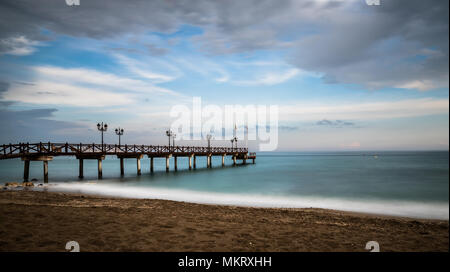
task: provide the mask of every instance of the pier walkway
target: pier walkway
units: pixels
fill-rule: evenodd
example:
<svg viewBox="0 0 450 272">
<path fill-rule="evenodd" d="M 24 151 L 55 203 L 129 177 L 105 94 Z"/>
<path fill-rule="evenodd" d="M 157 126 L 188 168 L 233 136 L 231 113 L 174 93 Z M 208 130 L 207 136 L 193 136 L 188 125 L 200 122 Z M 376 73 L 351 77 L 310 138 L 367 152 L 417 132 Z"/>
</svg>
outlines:
<svg viewBox="0 0 450 272">
<path fill-rule="evenodd" d="M 196 157 L 201 156 L 207 157 L 207 167 L 211 169 L 211 156 L 222 156 L 222 166 L 225 166 L 225 156 L 231 156 L 233 160 L 233 165 L 237 164 L 236 160 L 241 160 L 243 165 L 250 159 L 255 163 L 256 153 L 248 153 L 248 148 L 230 147 L 205 147 L 183 146 L 135 145 L 97 144 L 87 144 L 53 143 L 49 142 L 45 143 L 39 143 L 22 143 L 16 144 L 0 145 L 0 160 L 7 159 L 21 158 L 24 163 L 24 181 L 28 181 L 29 177 L 29 173 L 30 161 L 43 161 L 44 183 L 48 183 L 48 162 L 52 160 L 54 156 L 75 156 L 79 161 L 79 178 L 83 179 L 83 161 L 87 159 L 93 159 L 98 161 L 98 178 L 102 179 L 102 161 L 107 156 L 115 156 L 120 159 L 120 163 L 121 175 L 124 175 L 124 158 L 135 158 L 137 161 L 137 175 L 141 175 L 141 164 L 140 160 L 145 156 L 150 157 L 150 172 L 154 172 L 154 158 L 165 158 L 166 162 L 166 171 L 169 171 L 169 160 L 172 156 L 174 160 L 174 170 L 177 171 L 177 157 L 188 157 L 188 162 L 189 170 L 196 169 Z"/>
</svg>

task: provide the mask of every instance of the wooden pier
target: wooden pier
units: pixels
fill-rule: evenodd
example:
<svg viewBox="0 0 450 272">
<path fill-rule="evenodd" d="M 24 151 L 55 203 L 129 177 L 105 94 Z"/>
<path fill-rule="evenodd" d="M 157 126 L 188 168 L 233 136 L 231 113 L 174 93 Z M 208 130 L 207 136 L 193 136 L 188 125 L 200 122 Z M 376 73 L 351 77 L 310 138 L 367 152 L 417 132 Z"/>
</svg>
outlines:
<svg viewBox="0 0 450 272">
<path fill-rule="evenodd" d="M 97 160 L 98 166 L 98 178 L 102 179 L 102 162 L 106 156 L 115 156 L 120 159 L 120 169 L 121 175 L 124 175 L 124 158 L 133 158 L 137 160 L 137 175 L 141 175 L 141 164 L 140 160 L 145 156 L 150 157 L 150 172 L 154 172 L 154 158 L 165 158 L 166 162 L 166 171 L 169 172 L 170 158 L 173 157 L 174 165 L 174 170 L 177 171 L 177 157 L 187 157 L 189 170 L 196 169 L 196 157 L 203 156 L 207 157 L 207 169 L 212 167 L 211 160 L 213 156 L 222 156 L 222 167 L 225 166 L 225 156 L 231 156 L 233 160 L 233 165 L 237 165 L 237 160 L 241 160 L 243 165 L 250 159 L 255 163 L 256 153 L 248 153 L 248 148 L 206 147 L 180 146 L 169 146 L 137 145 L 88 144 L 52 143 L 24 143 L 4 145 L 0 145 L 0 160 L 6 159 L 21 158 L 24 163 L 24 173 L 23 177 L 24 181 L 28 181 L 29 177 L 29 169 L 31 161 L 43 161 L 43 166 L 44 182 L 48 184 L 48 162 L 52 160 L 54 156 L 75 156 L 79 161 L 79 177 L 81 180 L 84 176 L 83 169 L 83 160 Z"/>
</svg>

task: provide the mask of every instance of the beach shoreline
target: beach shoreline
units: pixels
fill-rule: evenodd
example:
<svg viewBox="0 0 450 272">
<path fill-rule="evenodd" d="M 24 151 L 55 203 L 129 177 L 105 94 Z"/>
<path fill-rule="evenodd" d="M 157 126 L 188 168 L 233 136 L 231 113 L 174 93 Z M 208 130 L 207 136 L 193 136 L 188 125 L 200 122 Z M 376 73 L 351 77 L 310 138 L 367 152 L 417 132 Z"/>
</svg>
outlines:
<svg viewBox="0 0 450 272">
<path fill-rule="evenodd" d="M 224 192 L 195 190 L 172 188 L 128 186 L 122 186 L 122 184 L 89 182 L 66 182 L 68 183 L 40 184 L 36 187 L 29 187 L 26 189 L 54 192 L 82 194 L 103 197 L 138 199 L 157 199 L 200 204 L 246 207 L 273 208 L 287 208 L 292 209 L 313 208 L 342 211 L 381 216 L 406 217 L 410 218 L 448 220 L 449 208 L 448 203 L 440 202 L 426 202 L 406 200 L 381 199 L 369 198 L 357 198 L 310 196 L 277 195 L 238 193 L 235 194 Z M 21 190 L 24 187 L 15 189 Z"/>
<path fill-rule="evenodd" d="M 153 199 L 137 199 L 27 190 L 2 190 L 0 194 L 0 251 L 65 251 L 65 244 L 69 241 L 78 241 L 81 251 L 331 251 L 366 251 L 365 246 L 368 241 L 378 241 L 381 251 L 448 251 L 448 220 L 421 219 L 312 208 L 267 208 L 201 204 Z"/>
</svg>

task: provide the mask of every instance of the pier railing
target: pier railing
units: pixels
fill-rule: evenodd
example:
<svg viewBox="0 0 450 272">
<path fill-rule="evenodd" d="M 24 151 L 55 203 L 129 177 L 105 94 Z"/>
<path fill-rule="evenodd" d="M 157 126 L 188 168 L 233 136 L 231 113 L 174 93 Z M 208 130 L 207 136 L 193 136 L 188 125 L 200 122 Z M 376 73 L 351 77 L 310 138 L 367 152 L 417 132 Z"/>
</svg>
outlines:
<svg viewBox="0 0 450 272">
<path fill-rule="evenodd" d="M 52 160 L 54 156 L 76 156 L 79 162 L 79 177 L 81 180 L 84 176 L 83 160 L 97 159 L 98 167 L 98 178 L 102 179 L 102 160 L 104 160 L 106 155 L 116 155 L 120 160 L 120 168 L 121 176 L 124 176 L 124 158 L 135 158 L 137 163 L 137 175 L 141 175 L 141 160 L 145 154 L 150 158 L 150 172 L 154 172 L 154 157 L 165 157 L 166 165 L 166 171 L 169 172 L 169 164 L 170 158 L 173 158 L 174 164 L 174 170 L 177 171 L 177 157 L 188 157 L 188 170 L 196 169 L 196 156 L 206 156 L 207 168 L 212 168 L 212 156 L 222 156 L 222 167 L 225 166 L 225 156 L 231 156 L 233 160 L 233 165 L 236 165 L 236 160 L 241 160 L 245 165 L 247 159 L 251 159 L 255 163 L 256 154 L 248 155 L 248 148 L 231 147 L 178 146 L 140 145 L 94 144 L 84 144 L 54 143 L 50 142 L 44 143 L 39 143 L 22 143 L 16 144 L 0 145 L 0 160 L 5 159 L 21 158 L 24 162 L 24 181 L 28 181 L 29 177 L 30 161 L 42 161 L 44 168 L 44 182 L 48 183 L 48 162 Z"/>
<path fill-rule="evenodd" d="M 160 156 L 169 154 L 176 155 L 180 155 L 195 154 L 199 155 L 206 154 L 248 154 L 248 148 L 214 147 L 192 146 L 173 146 L 149 145 L 136 145 L 98 144 L 94 143 L 90 144 L 56 143 L 49 142 L 45 143 L 41 142 L 39 143 L 24 143 L 0 145 L 0 159 L 6 159 L 17 158 L 32 155 L 63 156 L 73 156 L 90 154 L 119 155 L 136 154 Z"/>
</svg>

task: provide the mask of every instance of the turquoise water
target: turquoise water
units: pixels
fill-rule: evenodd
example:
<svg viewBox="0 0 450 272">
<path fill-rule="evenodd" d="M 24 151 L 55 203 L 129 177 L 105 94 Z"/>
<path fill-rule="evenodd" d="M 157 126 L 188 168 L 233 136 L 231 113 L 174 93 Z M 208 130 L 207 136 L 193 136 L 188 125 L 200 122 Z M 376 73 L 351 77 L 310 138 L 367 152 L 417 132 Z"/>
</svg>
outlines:
<svg viewBox="0 0 450 272">
<path fill-rule="evenodd" d="M 129 197 L 158 198 L 207 203 L 275 207 L 318 207 L 399 215 L 448 219 L 449 194 L 449 152 L 342 152 L 335 153 L 259 153 L 255 164 L 240 165 L 233 168 L 231 158 L 226 159 L 226 166 L 221 168 L 221 157 L 213 158 L 213 169 L 206 169 L 206 158 L 197 158 L 197 169 L 189 172 L 187 158 L 178 158 L 178 171 L 173 173 L 173 159 L 171 159 L 170 172 L 165 173 L 165 159 L 155 159 L 155 173 L 149 174 L 149 159 L 142 159 L 142 176 L 136 176 L 136 159 L 125 159 L 125 176 L 121 179 L 118 159 L 109 156 L 103 163 L 103 180 L 97 180 L 97 161 L 85 160 L 84 167 L 85 178 L 81 183 L 78 179 L 78 162 L 75 158 L 65 157 L 58 157 L 49 163 L 49 181 L 57 186 L 50 186 L 51 190 L 64 190 Z M 23 162 L 17 159 L 0 161 L 0 182 L 21 180 L 23 169 Z M 30 177 L 42 181 L 42 162 L 31 162 Z"/>
</svg>

